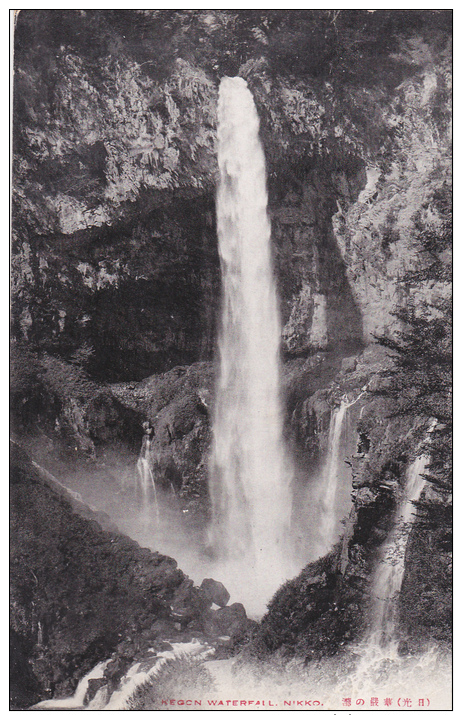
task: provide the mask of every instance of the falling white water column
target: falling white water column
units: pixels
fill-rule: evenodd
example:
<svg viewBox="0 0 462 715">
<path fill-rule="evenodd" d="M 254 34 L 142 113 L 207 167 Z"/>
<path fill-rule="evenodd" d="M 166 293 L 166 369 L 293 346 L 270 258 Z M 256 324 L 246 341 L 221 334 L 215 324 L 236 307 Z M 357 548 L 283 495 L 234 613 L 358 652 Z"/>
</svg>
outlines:
<svg viewBox="0 0 462 715">
<path fill-rule="evenodd" d="M 366 386 L 352 401 L 348 401 L 347 395 L 343 396 L 340 405 L 331 413 L 326 458 L 321 472 L 319 486 L 321 491 L 318 501 L 318 519 L 317 542 L 312 558 L 318 558 L 328 553 L 338 539 L 340 534 L 339 529 L 342 519 L 347 517 L 346 505 L 342 494 L 345 490 L 345 470 L 348 473 L 348 510 L 351 506 L 351 471 L 345 469 L 345 462 L 344 458 L 346 445 L 344 441 L 348 432 L 344 427 L 349 408 L 356 404 L 365 394 Z M 342 507 L 345 511 L 342 515 Z"/>
<path fill-rule="evenodd" d="M 338 488 L 340 445 L 344 421 L 349 405 L 346 401 L 342 400 L 341 404 L 331 415 L 328 438 L 328 447 L 325 464 L 323 469 L 321 486 L 323 491 L 320 501 L 320 510 L 319 533 L 320 550 L 318 555 L 321 556 L 328 552 L 335 542 L 337 521 L 336 504 L 336 497 Z"/>
<path fill-rule="evenodd" d="M 415 518 L 415 509 L 414 502 L 418 500 L 422 491 L 425 481 L 423 473 L 428 463 L 428 455 L 421 455 L 415 459 L 406 472 L 406 484 L 402 500 L 395 517 L 394 526 L 383 548 L 382 558 L 375 575 L 373 586 L 372 633 L 372 642 L 378 645 L 388 643 L 393 639 L 396 623 L 395 611 L 397 607 L 396 597 L 400 591 L 404 574 L 406 548 L 410 530 Z"/>
<path fill-rule="evenodd" d="M 283 449 L 279 357 L 280 327 L 276 294 L 272 271 L 270 240 L 271 229 L 267 209 L 265 158 L 259 136 L 259 121 L 251 92 L 242 78 L 224 78 L 220 84 L 218 111 L 218 159 L 220 178 L 217 199 L 218 235 L 223 287 L 222 321 L 219 345 L 220 367 L 213 427 L 213 443 L 210 476 L 213 511 L 212 542 L 218 559 L 243 560 L 260 578 L 271 579 L 276 586 L 286 578 L 287 553 L 286 549 L 291 509 L 291 472 L 287 467 Z M 242 578 L 248 578 L 250 573 L 241 571 Z"/>
</svg>

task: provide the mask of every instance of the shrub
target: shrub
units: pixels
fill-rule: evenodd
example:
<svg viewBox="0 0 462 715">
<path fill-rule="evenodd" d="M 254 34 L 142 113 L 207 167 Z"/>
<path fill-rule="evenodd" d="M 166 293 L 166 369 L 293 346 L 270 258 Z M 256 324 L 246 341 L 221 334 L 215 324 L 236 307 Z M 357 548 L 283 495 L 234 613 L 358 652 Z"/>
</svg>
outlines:
<svg viewBox="0 0 462 715">
<path fill-rule="evenodd" d="M 162 706 L 162 699 L 170 698 L 173 693 L 181 694 L 181 699 L 197 699 L 204 695 L 213 685 L 212 677 L 204 665 L 190 657 L 182 655 L 174 659 L 169 659 L 162 665 L 158 672 L 152 675 L 148 681 L 138 687 L 130 698 L 127 705 L 127 710 L 148 710 L 169 709 L 166 705 Z M 181 708 L 177 701 L 175 707 Z"/>
</svg>

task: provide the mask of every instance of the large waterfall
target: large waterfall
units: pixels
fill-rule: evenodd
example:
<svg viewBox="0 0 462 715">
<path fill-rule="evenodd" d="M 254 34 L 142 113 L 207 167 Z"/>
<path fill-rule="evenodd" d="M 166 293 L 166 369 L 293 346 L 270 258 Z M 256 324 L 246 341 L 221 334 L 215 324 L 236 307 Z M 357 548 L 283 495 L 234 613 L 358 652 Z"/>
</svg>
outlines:
<svg viewBox="0 0 462 715">
<path fill-rule="evenodd" d="M 264 603 L 287 575 L 287 554 L 291 509 L 291 473 L 283 448 L 279 358 L 280 330 L 277 299 L 272 270 L 270 241 L 271 227 L 267 212 L 267 197 L 265 159 L 259 136 L 259 120 L 251 92 L 242 78 L 224 78 L 220 86 L 218 112 L 218 160 L 220 177 L 217 200 L 218 236 L 223 288 L 221 333 L 219 344 L 220 365 L 213 425 L 213 443 L 210 476 L 210 486 L 213 509 L 212 543 L 216 557 L 220 560 L 239 563 L 239 578 L 251 580 L 253 594 L 259 592 Z"/>
</svg>

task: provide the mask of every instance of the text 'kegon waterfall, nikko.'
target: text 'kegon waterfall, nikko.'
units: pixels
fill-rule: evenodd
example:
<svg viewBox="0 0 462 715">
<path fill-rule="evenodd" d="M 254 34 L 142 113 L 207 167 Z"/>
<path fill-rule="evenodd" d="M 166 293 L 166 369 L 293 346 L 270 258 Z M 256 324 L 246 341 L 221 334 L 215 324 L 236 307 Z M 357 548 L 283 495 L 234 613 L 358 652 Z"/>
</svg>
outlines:
<svg viewBox="0 0 462 715">
<path fill-rule="evenodd" d="M 213 428 L 214 435 L 210 474 L 210 488 L 214 514 L 211 535 L 214 552 L 219 559 L 239 561 L 245 564 L 241 576 L 246 580 L 252 572 L 259 584 L 268 584 L 267 597 L 287 577 L 288 539 L 291 511 L 291 470 L 288 466 L 283 444 L 279 362 L 280 326 L 276 293 L 272 270 L 270 239 L 271 227 L 267 212 L 267 197 L 265 159 L 259 136 L 259 120 L 251 92 L 242 78 L 224 78 L 220 84 L 218 114 L 218 159 L 220 178 L 217 200 L 218 234 L 223 286 L 221 335 L 219 344 L 220 364 Z"/>
</svg>

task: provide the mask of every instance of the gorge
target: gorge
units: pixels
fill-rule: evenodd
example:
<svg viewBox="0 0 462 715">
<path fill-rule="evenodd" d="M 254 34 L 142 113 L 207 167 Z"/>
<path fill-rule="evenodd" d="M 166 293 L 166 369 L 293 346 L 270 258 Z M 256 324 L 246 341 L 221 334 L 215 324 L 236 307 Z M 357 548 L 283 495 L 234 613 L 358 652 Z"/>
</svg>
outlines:
<svg viewBox="0 0 462 715">
<path fill-rule="evenodd" d="M 451 625 L 451 13 L 447 11 L 188 11 L 24 11 L 17 16 L 15 31 L 12 280 L 11 414 L 12 418 L 12 708 L 55 707 L 57 701 L 88 709 L 156 708 L 178 677 L 195 699 L 222 692 L 226 682 L 247 701 L 244 684 L 286 700 L 289 684 L 304 683 L 325 707 L 351 707 L 341 699 L 387 698 L 399 684 L 401 695 L 437 709 L 448 704 Z M 136 467 L 145 423 L 152 424 L 149 472 Z"/>
</svg>

